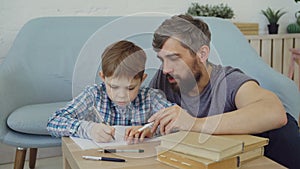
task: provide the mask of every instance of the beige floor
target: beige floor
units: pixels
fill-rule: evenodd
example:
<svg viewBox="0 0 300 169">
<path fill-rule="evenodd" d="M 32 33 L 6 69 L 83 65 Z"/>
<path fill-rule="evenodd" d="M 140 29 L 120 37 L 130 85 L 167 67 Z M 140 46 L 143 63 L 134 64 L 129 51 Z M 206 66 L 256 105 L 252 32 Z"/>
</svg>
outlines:
<svg viewBox="0 0 300 169">
<path fill-rule="evenodd" d="M 62 157 L 60 156 L 56 157 L 46 158 L 41 159 L 37 159 L 36 165 L 35 169 L 62 169 L 63 167 Z M 13 169 L 13 164 L 2 164 L 1 166 L 0 164 L 0 168 L 3 169 Z M 29 169 L 28 163 L 27 160 L 24 166 L 24 169 Z"/>
</svg>

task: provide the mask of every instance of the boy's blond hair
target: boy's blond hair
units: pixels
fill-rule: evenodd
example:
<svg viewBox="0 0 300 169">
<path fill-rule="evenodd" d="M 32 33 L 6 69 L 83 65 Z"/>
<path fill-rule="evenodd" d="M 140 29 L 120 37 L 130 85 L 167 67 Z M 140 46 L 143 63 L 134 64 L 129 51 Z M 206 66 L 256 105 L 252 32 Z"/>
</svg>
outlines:
<svg viewBox="0 0 300 169">
<path fill-rule="evenodd" d="M 140 78 L 141 80 L 143 77 L 145 68 L 146 60 L 146 55 L 144 51 L 138 46 L 133 43 L 128 41 L 122 40 L 111 45 L 106 48 L 102 55 L 102 71 L 104 76 L 107 77 L 127 77 L 136 79 Z"/>
</svg>

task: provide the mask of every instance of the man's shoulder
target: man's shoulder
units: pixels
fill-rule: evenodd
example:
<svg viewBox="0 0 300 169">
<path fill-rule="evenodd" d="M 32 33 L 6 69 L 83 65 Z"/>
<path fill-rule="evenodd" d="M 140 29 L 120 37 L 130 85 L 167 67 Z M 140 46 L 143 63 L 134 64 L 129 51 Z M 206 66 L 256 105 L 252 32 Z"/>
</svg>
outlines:
<svg viewBox="0 0 300 169">
<path fill-rule="evenodd" d="M 233 85 L 231 84 L 236 84 L 240 85 L 248 81 L 253 81 L 259 84 L 259 82 L 255 79 L 244 73 L 241 69 L 229 66 L 214 65 L 213 68 L 213 70 L 211 74 L 211 83 L 220 83 L 220 82 L 225 80 L 227 84 Z"/>
<path fill-rule="evenodd" d="M 215 65 L 213 64 L 212 63 L 213 71 L 219 74 L 221 72 L 226 74 L 224 75 L 227 75 L 233 73 L 243 74 L 245 75 L 243 71 L 239 68 L 234 67 L 230 66 Z"/>
<path fill-rule="evenodd" d="M 211 80 L 214 80 L 212 81 L 222 78 L 220 79 L 227 78 L 225 79 L 230 80 L 232 78 L 237 79 L 235 78 L 250 79 L 254 79 L 247 75 L 239 68 L 228 66 L 216 65 L 212 65 L 213 71 L 212 69 L 211 76 Z"/>
</svg>

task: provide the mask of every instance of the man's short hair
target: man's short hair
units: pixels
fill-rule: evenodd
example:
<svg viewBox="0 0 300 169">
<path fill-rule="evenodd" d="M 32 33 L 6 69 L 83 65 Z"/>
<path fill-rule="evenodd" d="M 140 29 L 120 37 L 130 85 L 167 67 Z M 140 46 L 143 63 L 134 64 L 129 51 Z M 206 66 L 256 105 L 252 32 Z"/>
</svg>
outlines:
<svg viewBox="0 0 300 169">
<path fill-rule="evenodd" d="M 198 50 L 199 50 L 201 46 L 205 45 L 209 46 L 210 44 L 211 38 L 211 34 L 208 26 L 204 21 L 199 18 L 193 18 L 192 16 L 188 15 L 176 15 L 168 19 L 166 19 L 158 28 L 155 32 L 154 35 L 152 45 L 155 51 L 157 51 L 161 50 L 164 44 L 168 39 L 172 37 L 181 42 L 181 45 L 185 48 L 189 49 L 191 53 L 192 54 L 196 54 Z"/>
</svg>

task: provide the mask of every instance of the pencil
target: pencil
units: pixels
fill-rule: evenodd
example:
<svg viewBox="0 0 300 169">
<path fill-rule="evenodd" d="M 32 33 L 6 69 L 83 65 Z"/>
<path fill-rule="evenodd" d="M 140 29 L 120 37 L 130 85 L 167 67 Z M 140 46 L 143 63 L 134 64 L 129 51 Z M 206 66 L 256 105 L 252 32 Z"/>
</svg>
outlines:
<svg viewBox="0 0 300 169">
<path fill-rule="evenodd" d="M 139 133 L 140 132 L 153 125 L 154 123 L 155 122 L 151 122 L 144 125 L 144 126 L 138 129 Z"/>
</svg>

